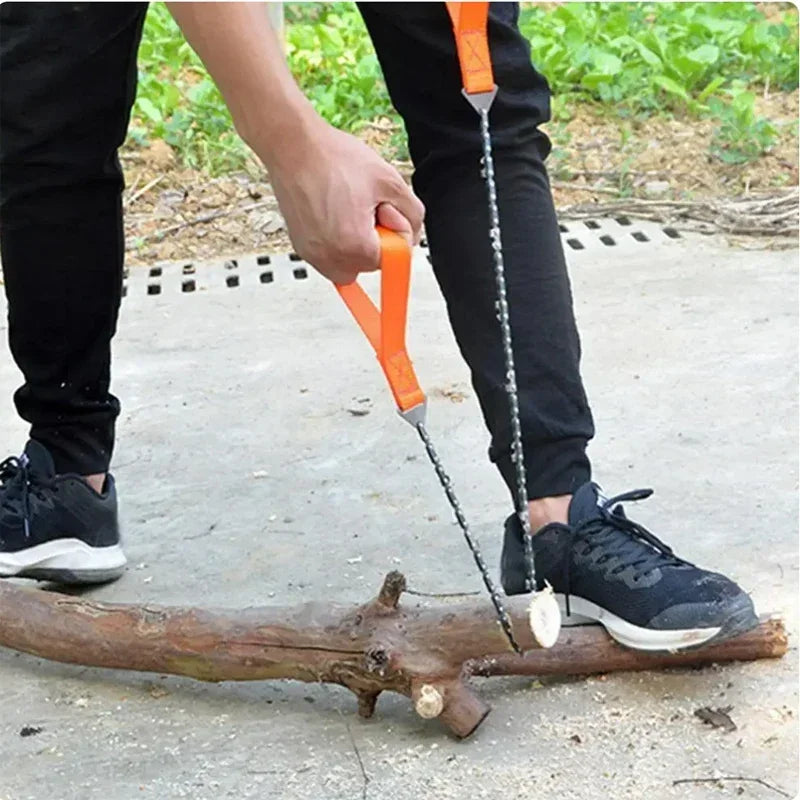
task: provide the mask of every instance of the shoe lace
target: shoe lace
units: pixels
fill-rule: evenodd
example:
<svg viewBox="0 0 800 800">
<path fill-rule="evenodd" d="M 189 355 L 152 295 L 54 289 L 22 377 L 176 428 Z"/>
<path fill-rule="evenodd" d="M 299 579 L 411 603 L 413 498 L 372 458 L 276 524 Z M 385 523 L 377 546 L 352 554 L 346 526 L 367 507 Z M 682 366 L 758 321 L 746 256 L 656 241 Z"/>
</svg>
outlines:
<svg viewBox="0 0 800 800">
<path fill-rule="evenodd" d="M 41 497 L 44 489 L 49 487 L 54 483 L 45 479 L 30 469 L 29 459 L 24 454 L 19 457 L 9 457 L 0 463 L 0 485 L 4 491 L 0 495 L 0 508 L 22 517 L 24 534 L 26 539 L 30 537 L 31 505 L 31 496 Z"/>
<path fill-rule="evenodd" d="M 598 513 L 575 526 L 571 532 L 570 553 L 578 540 L 582 541 L 581 554 L 587 555 L 601 547 L 604 551 L 597 563 L 602 563 L 612 558 L 618 559 L 616 565 L 610 570 L 610 574 L 617 574 L 629 568 L 634 568 L 633 580 L 637 581 L 657 567 L 689 565 L 686 561 L 675 556 L 671 548 L 643 526 L 627 517 L 622 506 L 621 502 L 633 502 L 649 498 L 653 493 L 653 489 L 636 489 L 605 499 L 598 507 Z M 569 573 L 571 558 L 565 559 L 566 611 L 570 614 L 570 577 Z"/>
</svg>

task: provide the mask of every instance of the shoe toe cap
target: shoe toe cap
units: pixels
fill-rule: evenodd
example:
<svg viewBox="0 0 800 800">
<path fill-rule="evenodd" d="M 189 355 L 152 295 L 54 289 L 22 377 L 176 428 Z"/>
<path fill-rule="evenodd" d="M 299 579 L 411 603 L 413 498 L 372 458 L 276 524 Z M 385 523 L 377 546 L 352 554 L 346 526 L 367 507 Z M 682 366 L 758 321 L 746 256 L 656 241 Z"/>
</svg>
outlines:
<svg viewBox="0 0 800 800">
<path fill-rule="evenodd" d="M 674 598 L 674 602 L 651 619 L 647 627 L 663 630 L 691 629 L 716 627 L 720 628 L 720 635 L 731 636 L 754 627 L 758 622 L 752 599 L 735 583 L 724 576 L 713 573 L 706 573 L 703 579 L 695 585 L 695 593 L 685 593 L 683 598 Z"/>
</svg>

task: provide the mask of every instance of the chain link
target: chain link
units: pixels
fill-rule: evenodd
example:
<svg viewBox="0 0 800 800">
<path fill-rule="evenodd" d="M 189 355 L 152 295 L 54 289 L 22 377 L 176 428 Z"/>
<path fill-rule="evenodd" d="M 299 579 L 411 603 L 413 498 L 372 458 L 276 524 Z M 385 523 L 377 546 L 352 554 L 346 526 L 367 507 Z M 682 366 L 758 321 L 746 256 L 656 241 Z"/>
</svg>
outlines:
<svg viewBox="0 0 800 800">
<path fill-rule="evenodd" d="M 515 467 L 517 502 L 517 514 L 522 528 L 525 558 L 526 576 L 525 586 L 528 593 L 534 591 L 536 586 L 535 568 L 528 500 L 518 396 L 504 264 L 489 120 L 489 108 L 479 109 L 483 154 L 483 176 L 486 182 L 490 220 L 490 237 L 493 254 L 497 296 L 496 305 L 501 331 L 506 373 L 506 390 L 509 401 L 512 442 L 511 458 Z"/>
<path fill-rule="evenodd" d="M 419 422 L 416 427 L 430 460 L 453 511 L 457 522 L 460 527 L 493 603 L 500 624 L 514 651 L 518 654 L 522 651 L 515 639 L 510 617 L 502 602 L 501 597 L 490 576 L 488 568 L 481 553 L 477 540 L 473 537 L 458 499 L 454 491 L 452 481 L 442 465 L 431 439 L 423 423 Z"/>
</svg>

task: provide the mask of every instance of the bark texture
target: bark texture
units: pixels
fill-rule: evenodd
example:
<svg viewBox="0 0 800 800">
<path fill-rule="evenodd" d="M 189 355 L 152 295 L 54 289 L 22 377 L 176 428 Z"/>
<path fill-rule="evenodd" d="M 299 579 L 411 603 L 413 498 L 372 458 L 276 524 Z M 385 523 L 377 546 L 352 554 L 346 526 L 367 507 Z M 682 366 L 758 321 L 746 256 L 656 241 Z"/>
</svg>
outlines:
<svg viewBox="0 0 800 800">
<path fill-rule="evenodd" d="M 388 574 L 376 599 L 359 606 L 312 603 L 294 607 L 271 607 L 225 610 L 104 603 L 0 582 L 0 645 L 50 660 L 81 665 L 184 675 L 203 681 L 287 679 L 340 684 L 356 693 L 360 715 L 370 717 L 380 692 L 395 691 L 410 697 L 423 718 L 437 717 L 460 738 L 473 733 L 490 709 L 469 684 L 470 676 L 523 675 L 554 673 L 584 674 L 620 670 L 635 670 L 781 657 L 788 649 L 782 622 L 770 619 L 738 638 L 690 652 L 654 655 L 621 648 L 598 625 L 564 629 L 553 649 L 538 649 L 528 627 L 525 598 L 508 598 L 517 641 L 527 651 L 523 657 L 512 653 L 488 603 L 441 604 L 431 607 L 406 607 L 399 604 L 406 580 L 399 572 Z"/>
</svg>

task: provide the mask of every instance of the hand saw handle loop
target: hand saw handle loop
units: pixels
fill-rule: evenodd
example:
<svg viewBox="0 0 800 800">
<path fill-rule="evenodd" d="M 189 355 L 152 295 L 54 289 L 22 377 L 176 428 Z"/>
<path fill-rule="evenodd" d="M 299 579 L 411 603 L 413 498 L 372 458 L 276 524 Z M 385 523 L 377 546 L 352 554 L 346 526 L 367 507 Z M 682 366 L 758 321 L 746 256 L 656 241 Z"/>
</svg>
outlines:
<svg viewBox="0 0 800 800">
<path fill-rule="evenodd" d="M 377 226 L 381 252 L 380 260 L 381 280 L 380 311 L 357 282 L 347 285 L 336 285 L 336 289 L 375 351 L 401 414 L 425 403 L 425 396 L 418 383 L 413 367 L 406 350 L 405 337 L 411 266 L 411 250 L 405 239 L 397 233 L 381 226 Z"/>
<path fill-rule="evenodd" d="M 468 95 L 492 92 L 495 87 L 487 35 L 489 2 L 445 2 L 453 26 L 464 91 Z"/>
</svg>

